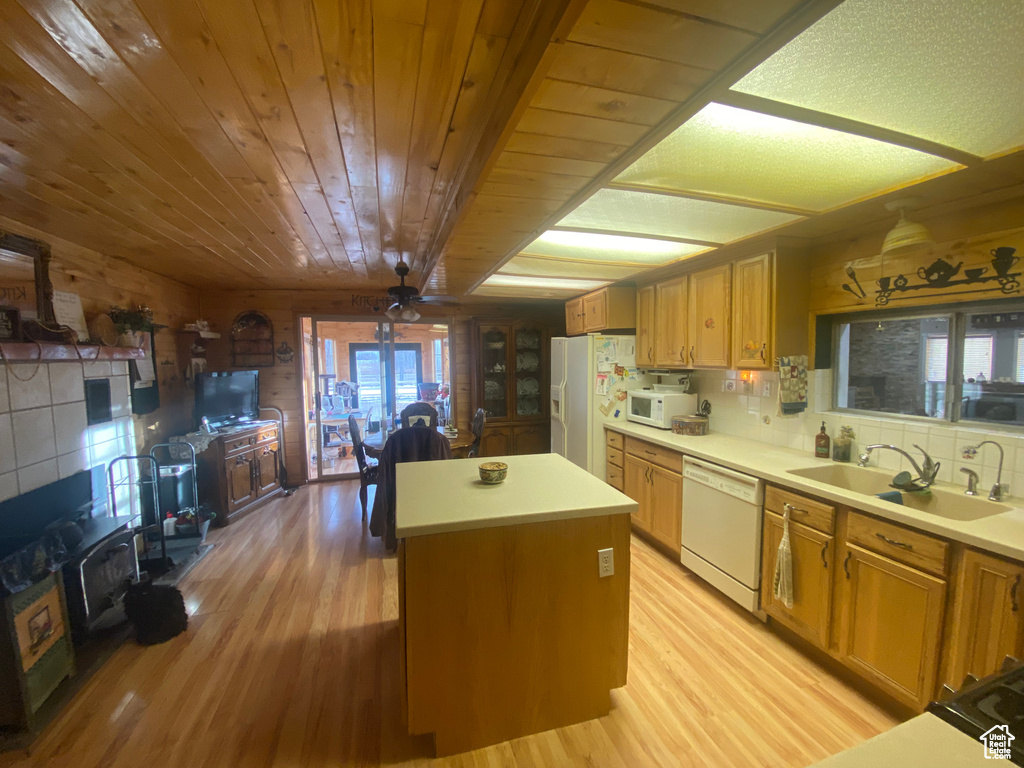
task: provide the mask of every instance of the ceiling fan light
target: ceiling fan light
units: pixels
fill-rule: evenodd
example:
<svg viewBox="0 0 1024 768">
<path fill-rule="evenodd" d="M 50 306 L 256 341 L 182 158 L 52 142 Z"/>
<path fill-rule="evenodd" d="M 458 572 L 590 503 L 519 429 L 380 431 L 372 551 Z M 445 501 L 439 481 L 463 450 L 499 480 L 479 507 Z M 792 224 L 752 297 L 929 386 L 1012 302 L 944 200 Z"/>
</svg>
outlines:
<svg viewBox="0 0 1024 768">
<path fill-rule="evenodd" d="M 922 224 L 909 221 L 905 216 L 905 212 L 901 209 L 899 221 L 885 237 L 881 250 L 882 255 L 895 255 L 909 253 L 927 247 L 933 246 L 934 242 L 927 228 Z"/>
<path fill-rule="evenodd" d="M 390 306 L 385 312 L 386 316 L 393 321 L 398 320 L 400 316 L 402 309 L 403 308 L 397 303 Z"/>
</svg>

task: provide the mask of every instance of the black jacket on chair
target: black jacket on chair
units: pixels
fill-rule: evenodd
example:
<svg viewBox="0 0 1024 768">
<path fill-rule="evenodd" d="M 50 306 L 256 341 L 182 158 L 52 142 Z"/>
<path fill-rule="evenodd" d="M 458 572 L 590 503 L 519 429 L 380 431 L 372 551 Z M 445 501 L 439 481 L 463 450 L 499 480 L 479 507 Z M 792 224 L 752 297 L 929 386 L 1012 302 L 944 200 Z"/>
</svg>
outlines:
<svg viewBox="0 0 1024 768">
<path fill-rule="evenodd" d="M 439 460 L 453 458 L 448 440 L 434 428 L 413 426 L 401 429 L 390 436 L 385 444 L 378 462 L 377 487 L 369 528 L 372 535 L 383 538 L 387 549 L 394 550 L 397 546 L 395 531 L 396 489 L 396 465 L 403 462 Z"/>
</svg>

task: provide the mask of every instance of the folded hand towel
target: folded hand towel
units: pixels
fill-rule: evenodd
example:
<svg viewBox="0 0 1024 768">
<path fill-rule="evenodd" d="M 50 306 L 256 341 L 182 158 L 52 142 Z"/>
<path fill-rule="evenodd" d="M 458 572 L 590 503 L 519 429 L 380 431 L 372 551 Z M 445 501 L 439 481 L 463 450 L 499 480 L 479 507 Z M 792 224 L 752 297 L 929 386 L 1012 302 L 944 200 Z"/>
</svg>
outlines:
<svg viewBox="0 0 1024 768">
<path fill-rule="evenodd" d="M 773 583 L 773 593 L 776 599 L 780 600 L 787 608 L 793 608 L 794 601 L 792 553 L 789 535 L 789 508 L 787 504 L 784 508 L 783 525 L 783 534 L 778 548 Z"/>
<path fill-rule="evenodd" d="M 782 415 L 790 415 L 802 412 L 807 409 L 807 369 L 808 359 L 806 355 L 779 357 L 778 362 L 778 368 L 780 376 L 779 395 L 780 411 Z"/>
</svg>

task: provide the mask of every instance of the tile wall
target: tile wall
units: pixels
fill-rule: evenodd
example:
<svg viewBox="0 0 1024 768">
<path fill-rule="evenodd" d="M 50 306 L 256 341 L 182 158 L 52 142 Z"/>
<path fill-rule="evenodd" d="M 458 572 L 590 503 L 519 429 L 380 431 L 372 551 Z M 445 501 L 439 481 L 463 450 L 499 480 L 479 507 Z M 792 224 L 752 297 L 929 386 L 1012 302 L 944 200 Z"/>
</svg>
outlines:
<svg viewBox="0 0 1024 768">
<path fill-rule="evenodd" d="M 0 501 L 10 498 L 98 464 L 106 465 L 120 455 L 135 453 L 135 440 L 131 414 L 128 370 L 126 361 L 102 362 L 63 361 L 46 363 L 0 363 Z M 85 378 L 109 378 L 113 421 L 102 424 L 87 426 L 84 384 Z M 119 511 L 127 500 L 119 499 Z"/>
<path fill-rule="evenodd" d="M 973 460 L 962 459 L 962 448 L 987 439 L 996 440 L 1005 451 L 1002 481 L 1009 484 L 1011 496 L 1024 499 L 1024 427 L 1019 432 L 966 427 L 961 424 L 935 425 L 925 422 L 889 418 L 857 416 L 830 411 L 832 383 L 830 370 L 809 371 L 809 408 L 798 416 L 781 416 L 778 412 L 778 372 L 752 372 L 752 382 L 742 382 L 739 371 L 698 371 L 693 376 L 693 390 L 712 404 L 711 431 L 801 451 L 813 457 L 814 440 L 823 420 L 831 439 L 837 435 L 841 425 L 852 426 L 856 434 L 853 446 L 853 463 L 862 446 L 874 443 L 894 444 L 919 458 L 920 454 L 912 445 L 919 444 L 940 464 L 938 481 L 966 487 L 966 478 L 958 469 L 969 466 L 981 476 L 980 487 L 987 490 L 995 483 L 999 454 L 995 446 L 984 446 Z M 895 470 L 913 470 L 905 459 L 893 451 L 873 451 L 869 465 Z"/>
</svg>

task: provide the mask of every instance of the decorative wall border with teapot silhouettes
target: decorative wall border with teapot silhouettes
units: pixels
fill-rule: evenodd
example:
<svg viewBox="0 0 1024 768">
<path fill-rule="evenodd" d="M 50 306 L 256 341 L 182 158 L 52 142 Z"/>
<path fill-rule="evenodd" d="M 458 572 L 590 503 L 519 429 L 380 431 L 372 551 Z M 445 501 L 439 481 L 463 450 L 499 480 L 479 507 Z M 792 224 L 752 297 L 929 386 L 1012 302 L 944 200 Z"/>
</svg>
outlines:
<svg viewBox="0 0 1024 768">
<path fill-rule="evenodd" d="M 880 307 L 888 304 L 895 293 L 905 293 L 928 289 L 936 291 L 964 286 L 991 284 L 987 287 L 979 287 L 968 292 L 975 293 L 998 292 L 1004 294 L 1020 293 L 1020 271 L 1010 271 L 1020 262 L 1020 257 L 1015 255 L 1015 247 L 1002 246 L 990 250 L 991 258 L 990 267 L 974 267 L 963 270 L 963 277 L 959 278 L 963 261 L 953 264 L 942 257 L 937 258 L 928 266 L 919 267 L 916 274 L 922 282 L 912 283 L 903 272 L 893 276 L 882 276 L 876 281 L 875 304 Z M 968 293 L 958 289 L 958 293 Z"/>
</svg>

